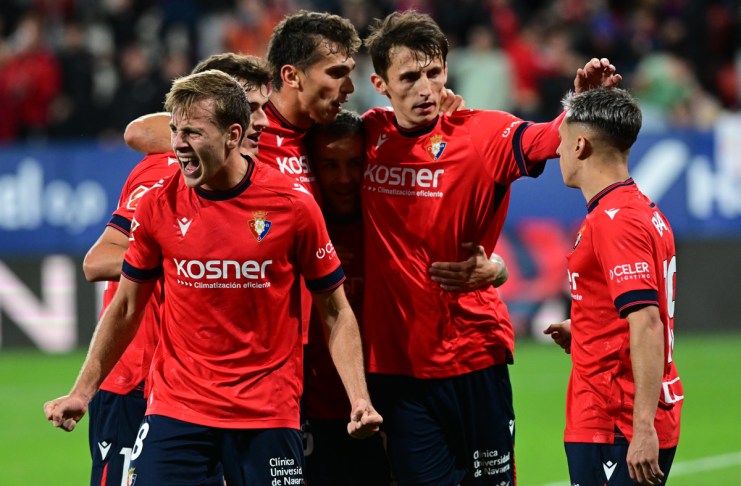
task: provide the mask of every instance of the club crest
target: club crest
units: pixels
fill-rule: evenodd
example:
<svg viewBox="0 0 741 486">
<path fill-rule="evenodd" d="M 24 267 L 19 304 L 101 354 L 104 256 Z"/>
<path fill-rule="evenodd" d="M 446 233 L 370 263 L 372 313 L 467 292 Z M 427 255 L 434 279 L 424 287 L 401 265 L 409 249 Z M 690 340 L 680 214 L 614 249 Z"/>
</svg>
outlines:
<svg viewBox="0 0 741 486">
<path fill-rule="evenodd" d="M 443 141 L 442 135 L 432 135 L 429 140 L 429 144 L 426 148 L 428 153 L 432 159 L 434 161 L 438 160 L 441 156 L 446 147 L 447 143 Z"/>
<path fill-rule="evenodd" d="M 248 222 L 248 226 L 252 235 L 253 235 L 258 242 L 262 241 L 270 230 L 272 223 L 266 219 L 267 212 L 263 211 L 254 211 L 253 214 L 254 218 Z"/>
</svg>

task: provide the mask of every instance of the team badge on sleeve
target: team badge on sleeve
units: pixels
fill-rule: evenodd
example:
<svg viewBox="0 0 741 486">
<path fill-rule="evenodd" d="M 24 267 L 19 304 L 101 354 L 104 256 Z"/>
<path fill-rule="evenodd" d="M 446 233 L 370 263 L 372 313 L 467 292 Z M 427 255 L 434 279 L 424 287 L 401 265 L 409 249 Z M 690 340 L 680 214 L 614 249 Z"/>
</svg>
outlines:
<svg viewBox="0 0 741 486">
<path fill-rule="evenodd" d="M 432 159 L 434 161 L 438 160 L 441 156 L 446 147 L 447 143 L 443 139 L 442 135 L 432 135 L 429 140 L 429 144 L 426 148 L 428 153 Z"/>
<path fill-rule="evenodd" d="M 254 219 L 250 220 L 248 224 L 251 233 L 255 238 L 259 243 L 263 240 L 269 231 L 271 227 L 272 223 L 266 219 L 267 212 L 263 211 L 255 211 L 253 213 Z"/>
</svg>

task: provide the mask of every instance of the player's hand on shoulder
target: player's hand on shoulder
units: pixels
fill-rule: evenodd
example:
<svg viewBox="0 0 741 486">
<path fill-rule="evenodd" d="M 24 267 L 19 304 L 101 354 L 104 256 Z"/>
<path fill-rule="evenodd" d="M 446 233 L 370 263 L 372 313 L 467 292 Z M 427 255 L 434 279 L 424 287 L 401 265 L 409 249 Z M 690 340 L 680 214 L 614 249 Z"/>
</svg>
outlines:
<svg viewBox="0 0 741 486">
<path fill-rule="evenodd" d="M 568 354 L 570 354 L 571 340 L 571 330 L 570 332 L 571 318 L 559 323 L 550 324 L 544 331 L 544 334 L 550 335 L 554 342 L 562 348 Z"/>
<path fill-rule="evenodd" d="M 465 101 L 462 96 L 455 94 L 451 89 L 447 88 L 442 91 L 441 101 L 440 112 L 450 115 L 456 111 L 465 109 Z"/>
<path fill-rule="evenodd" d="M 350 420 L 347 427 L 348 434 L 355 438 L 362 439 L 368 438 L 378 431 L 383 421 L 381 416 L 366 399 L 357 399 L 353 405 Z"/>
<path fill-rule="evenodd" d="M 67 395 L 48 402 L 44 403 L 44 410 L 46 417 L 54 426 L 62 429 L 68 432 L 74 430 L 77 424 L 82 418 L 86 412 L 88 403 L 87 401 L 79 397 L 71 395 Z"/>
<path fill-rule="evenodd" d="M 483 246 L 470 242 L 461 244 L 464 248 L 471 252 L 471 256 L 466 260 L 458 262 L 433 262 L 428 270 L 431 280 L 439 284 L 442 289 L 449 292 L 467 292 L 480 289 L 492 285 L 498 287 L 508 279 L 508 270 L 502 258 L 493 253 L 491 259 L 487 256 Z"/>
<path fill-rule="evenodd" d="M 616 73 L 616 67 L 611 64 L 607 58 L 592 58 L 583 68 L 578 68 L 574 83 L 574 89 L 577 94 L 583 92 L 600 87 L 609 88 L 613 88 L 618 86 L 622 79 L 621 75 Z"/>
</svg>

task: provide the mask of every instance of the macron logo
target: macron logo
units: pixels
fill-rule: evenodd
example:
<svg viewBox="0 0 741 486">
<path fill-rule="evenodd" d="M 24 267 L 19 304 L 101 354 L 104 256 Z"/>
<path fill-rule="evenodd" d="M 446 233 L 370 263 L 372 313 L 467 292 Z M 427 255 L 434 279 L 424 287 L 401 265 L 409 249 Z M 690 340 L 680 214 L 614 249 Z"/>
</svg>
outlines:
<svg viewBox="0 0 741 486">
<path fill-rule="evenodd" d="M 298 183 L 294 183 L 294 185 L 293 190 L 294 190 L 305 193 L 305 194 L 310 195 L 312 194 L 302 185 Z"/>
<path fill-rule="evenodd" d="M 387 141 L 388 137 L 387 135 L 382 133 L 378 138 L 377 140 L 376 149 L 377 149 Z"/>
<path fill-rule="evenodd" d="M 619 208 L 617 209 L 613 209 L 605 210 L 605 213 L 609 216 L 611 220 L 614 220 L 614 218 L 617 213 L 620 209 Z"/>
<path fill-rule="evenodd" d="M 281 137 L 276 135 L 277 143 L 277 144 L 279 147 L 282 146 L 283 140 L 284 142 L 284 137 Z"/>
<path fill-rule="evenodd" d="M 608 481 L 609 481 L 615 470 L 617 463 L 613 463 L 612 461 L 608 461 L 607 463 L 603 463 L 603 469 L 605 473 L 605 475 Z"/>
<path fill-rule="evenodd" d="M 98 445 L 101 455 L 101 460 L 105 460 L 109 451 L 111 447 L 111 443 L 104 441 L 98 443 Z"/>
<path fill-rule="evenodd" d="M 192 222 L 192 220 L 186 220 L 188 219 L 184 217 L 182 218 L 177 220 L 179 226 L 183 237 L 185 236 Z"/>
</svg>

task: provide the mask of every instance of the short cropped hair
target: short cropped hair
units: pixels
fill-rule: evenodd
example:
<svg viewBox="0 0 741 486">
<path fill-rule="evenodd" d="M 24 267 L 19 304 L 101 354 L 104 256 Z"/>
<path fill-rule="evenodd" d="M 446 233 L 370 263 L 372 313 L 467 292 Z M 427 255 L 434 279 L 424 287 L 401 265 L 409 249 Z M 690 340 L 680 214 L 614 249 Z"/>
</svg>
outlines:
<svg viewBox="0 0 741 486">
<path fill-rule="evenodd" d="M 597 88 L 577 94 L 570 93 L 561 101 L 566 111 L 565 120 L 570 123 L 583 123 L 598 131 L 616 147 L 622 151 L 628 150 L 636 140 L 642 124 L 642 114 L 637 100 L 626 90 L 615 88 L 611 89 Z"/>
<path fill-rule="evenodd" d="M 273 76 L 272 83 L 273 89 L 278 91 L 282 88 L 281 67 L 287 65 L 292 65 L 302 70 L 306 70 L 321 59 L 322 54 L 319 48 L 322 43 L 328 41 L 330 49 L 334 49 L 348 57 L 354 56 L 362 45 L 357 32 L 351 21 L 340 16 L 323 12 L 312 12 L 301 10 L 283 18 L 274 29 L 269 42 L 267 58 L 269 63 L 273 66 Z"/>
<path fill-rule="evenodd" d="M 391 64 L 391 50 L 395 47 L 406 47 L 418 54 L 426 60 L 441 59 L 444 64 L 446 62 L 449 46 L 447 38 L 438 25 L 429 15 L 419 13 L 413 10 L 408 10 L 403 12 L 395 12 L 389 15 L 382 20 L 377 19 L 370 29 L 370 33 L 364 42 L 372 60 L 375 72 L 388 82 L 387 72 Z"/>
<path fill-rule="evenodd" d="M 308 131 L 304 140 L 311 159 L 314 151 L 316 137 L 323 136 L 334 138 L 341 138 L 347 136 L 358 135 L 363 136 L 364 132 L 364 127 L 362 119 L 356 112 L 342 109 L 332 124 L 314 124 Z"/>
<path fill-rule="evenodd" d="M 165 109 L 171 113 L 179 112 L 190 113 L 195 104 L 207 100 L 213 100 L 213 107 L 212 120 L 222 131 L 226 131 L 232 124 L 237 123 L 241 126 L 243 137 L 249 123 L 250 109 L 244 89 L 233 77 L 219 70 L 209 70 L 188 75 L 175 80 L 165 99 Z"/>
<path fill-rule="evenodd" d="M 199 62 L 191 72 L 192 74 L 214 69 L 224 72 L 247 83 L 243 86 L 246 91 L 252 91 L 260 88 L 260 87 L 269 85 L 272 77 L 272 71 L 267 62 L 261 58 L 256 56 L 230 53 L 222 53 L 213 55 Z"/>
</svg>

